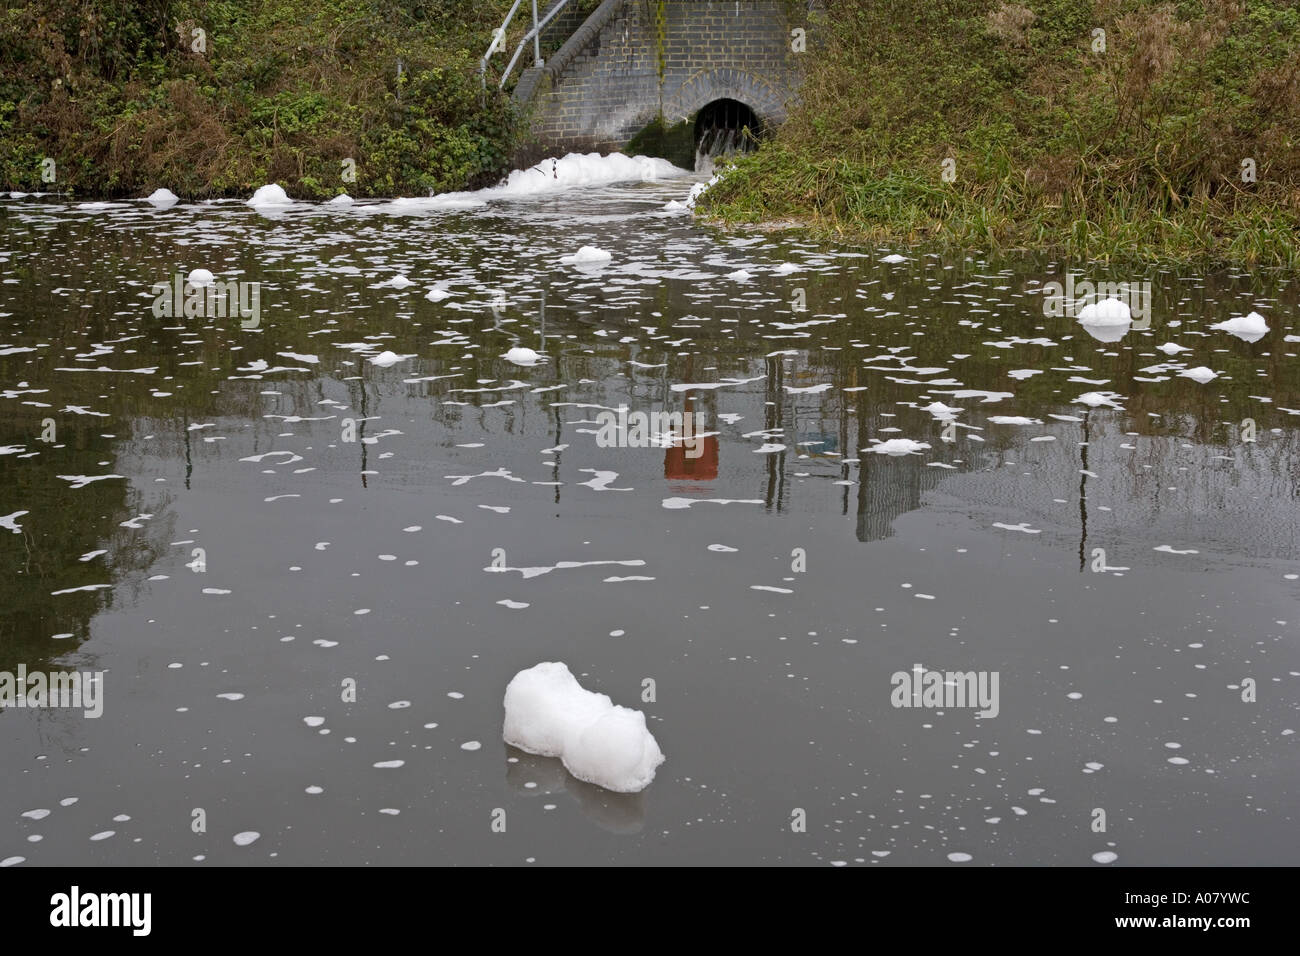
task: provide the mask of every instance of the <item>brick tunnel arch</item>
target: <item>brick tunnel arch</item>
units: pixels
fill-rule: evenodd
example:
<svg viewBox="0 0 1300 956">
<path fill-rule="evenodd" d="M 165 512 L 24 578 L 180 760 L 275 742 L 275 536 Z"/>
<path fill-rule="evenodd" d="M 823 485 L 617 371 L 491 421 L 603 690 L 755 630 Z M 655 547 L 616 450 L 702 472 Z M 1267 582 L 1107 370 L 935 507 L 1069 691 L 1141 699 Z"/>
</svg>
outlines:
<svg viewBox="0 0 1300 956">
<path fill-rule="evenodd" d="M 725 100 L 736 101 L 751 110 L 763 127 L 771 129 L 786 119 L 786 97 L 765 79 L 735 68 L 721 68 L 701 71 L 694 74 L 675 91 L 664 99 L 663 114 L 666 123 L 671 124 L 694 119 L 703 108 L 716 101 Z"/>
<path fill-rule="evenodd" d="M 790 53 L 792 23 L 803 24 L 802 4 L 784 0 L 736 0 L 728 3 L 693 0 L 660 0 L 656 4 L 627 0 L 603 0 L 547 61 L 524 70 L 513 93 L 514 101 L 529 112 L 530 150 L 546 152 L 636 150 L 687 165 L 693 160 L 690 138 L 700 110 L 719 100 L 733 100 L 752 112 L 765 130 L 773 130 L 787 119 L 787 104 L 794 104 L 802 77 L 800 58 Z"/>
</svg>

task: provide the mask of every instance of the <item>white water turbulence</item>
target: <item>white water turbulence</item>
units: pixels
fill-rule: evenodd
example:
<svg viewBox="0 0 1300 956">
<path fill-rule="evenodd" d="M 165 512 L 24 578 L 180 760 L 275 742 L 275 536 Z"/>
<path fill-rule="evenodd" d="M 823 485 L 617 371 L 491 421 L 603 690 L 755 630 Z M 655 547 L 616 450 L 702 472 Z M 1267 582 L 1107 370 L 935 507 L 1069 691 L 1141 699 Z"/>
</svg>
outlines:
<svg viewBox="0 0 1300 956">
<path fill-rule="evenodd" d="M 716 159 L 735 153 L 740 149 L 742 138 L 742 131 L 730 128 L 722 128 L 707 131 L 701 138 L 697 145 L 695 161 L 695 171 L 700 174 L 711 176 L 714 172 Z"/>
<path fill-rule="evenodd" d="M 526 200 L 556 195 L 581 188 L 623 183 L 654 182 L 689 176 L 691 171 L 682 169 L 661 158 L 613 153 L 605 156 L 595 152 L 587 154 L 570 153 L 562 157 L 547 158 L 528 168 L 513 171 L 498 185 L 477 190 L 443 193 L 424 198 L 399 198 L 392 202 L 393 211 L 424 211 L 475 208 L 493 201 Z"/>
<path fill-rule="evenodd" d="M 645 789 L 653 781 L 657 767 L 666 760 L 653 735 L 648 731 L 644 713 L 614 704 L 608 696 L 585 690 L 563 662 L 543 662 L 517 673 L 507 687 L 504 700 L 505 714 L 503 738 L 509 744 L 536 755 L 560 758 L 565 768 L 576 778 L 619 793 L 634 793 Z"/>
</svg>

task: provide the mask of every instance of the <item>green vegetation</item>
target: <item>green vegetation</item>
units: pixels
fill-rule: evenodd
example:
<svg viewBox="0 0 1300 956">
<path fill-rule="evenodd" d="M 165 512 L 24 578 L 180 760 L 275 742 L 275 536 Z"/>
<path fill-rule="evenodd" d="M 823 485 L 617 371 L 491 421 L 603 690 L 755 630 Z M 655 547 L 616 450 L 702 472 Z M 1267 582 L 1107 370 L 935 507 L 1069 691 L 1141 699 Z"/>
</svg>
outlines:
<svg viewBox="0 0 1300 956">
<path fill-rule="evenodd" d="M 68 191 L 80 196 L 139 196 L 163 185 L 186 197 L 241 195 L 266 182 L 279 182 L 296 196 L 420 194 L 493 182 L 508 166 L 514 123 L 506 98 L 492 92 L 481 106 L 478 61 L 510 3 L 501 0 L 68 0 L 57 4 L 27 2 L 0 10 L 0 184 L 6 189 Z M 42 160 L 53 158 L 57 177 L 54 186 L 41 183 Z M 356 182 L 344 178 L 345 159 L 355 160 Z M 511 44 L 527 25 L 518 17 Z"/>
<path fill-rule="evenodd" d="M 774 139 L 755 154 L 740 158 L 702 204 L 712 215 L 729 222 L 796 221 L 820 234 L 980 249 L 1036 248 L 1101 259 L 1199 258 L 1254 263 L 1300 265 L 1300 10 L 1291 0 L 1026 0 L 1010 4 L 995 0 L 829 0 L 827 14 L 810 29 L 801 104 Z M 956 179 L 942 176 L 948 158 Z M 1253 163 L 1254 182 L 1242 171 Z"/>
</svg>

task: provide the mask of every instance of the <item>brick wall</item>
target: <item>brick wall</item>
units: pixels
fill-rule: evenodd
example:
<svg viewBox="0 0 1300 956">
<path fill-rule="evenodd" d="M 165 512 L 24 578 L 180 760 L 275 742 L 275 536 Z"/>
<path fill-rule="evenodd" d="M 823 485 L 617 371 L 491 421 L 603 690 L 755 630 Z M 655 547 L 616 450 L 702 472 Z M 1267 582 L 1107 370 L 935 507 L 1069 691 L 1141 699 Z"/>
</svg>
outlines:
<svg viewBox="0 0 1300 956">
<path fill-rule="evenodd" d="M 774 0 L 606 0 L 540 70 L 527 70 L 516 88 L 516 99 L 531 109 L 531 130 L 536 146 L 550 150 L 618 149 L 661 114 L 668 126 L 692 118 L 701 107 L 719 98 L 735 99 L 748 105 L 766 125 L 781 123 L 798 86 L 800 55 L 791 51 L 791 29 L 800 26 L 813 31 L 804 13 L 806 4 Z"/>
</svg>

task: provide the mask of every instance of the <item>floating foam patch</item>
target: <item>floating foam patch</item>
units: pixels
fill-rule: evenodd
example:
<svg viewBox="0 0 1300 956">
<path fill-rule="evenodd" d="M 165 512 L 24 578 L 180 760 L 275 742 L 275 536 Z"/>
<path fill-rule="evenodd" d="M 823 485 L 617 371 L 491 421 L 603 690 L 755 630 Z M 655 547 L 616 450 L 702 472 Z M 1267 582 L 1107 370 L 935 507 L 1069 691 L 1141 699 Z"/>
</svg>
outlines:
<svg viewBox="0 0 1300 956">
<path fill-rule="evenodd" d="M 648 730 L 643 712 L 613 704 L 609 696 L 584 690 L 563 662 L 544 662 L 516 674 L 507 687 L 504 700 L 505 715 L 503 737 L 508 744 L 537 755 L 559 758 L 574 777 L 616 792 L 638 792 L 649 786 L 665 756 Z"/>
</svg>

